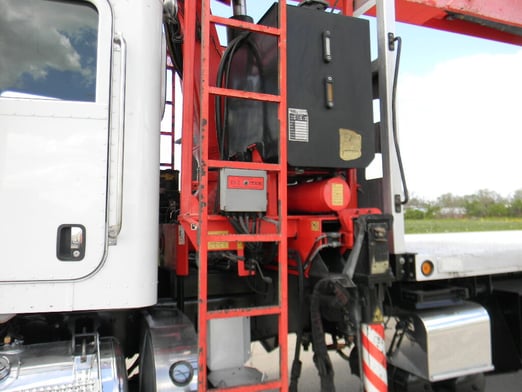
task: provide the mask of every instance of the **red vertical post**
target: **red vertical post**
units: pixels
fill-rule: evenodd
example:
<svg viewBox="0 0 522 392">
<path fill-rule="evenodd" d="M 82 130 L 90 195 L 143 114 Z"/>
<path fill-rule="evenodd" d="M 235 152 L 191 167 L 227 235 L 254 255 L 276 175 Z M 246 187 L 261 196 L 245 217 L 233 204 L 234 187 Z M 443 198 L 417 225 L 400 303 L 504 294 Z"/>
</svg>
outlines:
<svg viewBox="0 0 522 392">
<path fill-rule="evenodd" d="M 210 0 L 202 0 L 201 19 L 201 70 L 200 97 L 201 103 L 200 107 L 199 158 L 200 163 L 199 172 L 199 187 L 198 194 L 199 204 L 198 209 L 199 223 L 197 231 L 198 245 L 197 257 L 198 265 L 198 343 L 199 355 L 198 378 L 198 391 L 207 391 L 207 355 L 208 351 L 207 340 L 208 286 L 207 282 L 208 264 L 208 199 L 209 169 L 208 165 L 209 135 L 209 82 L 210 68 L 209 51 L 210 29 Z"/>
<path fill-rule="evenodd" d="M 279 320 L 280 369 L 281 391 L 288 391 L 288 265 L 287 260 L 288 256 L 287 241 L 288 222 L 287 211 L 287 126 L 288 119 L 287 110 L 287 13 L 286 0 L 280 0 L 279 5 L 279 90 L 280 97 L 279 110 L 280 138 L 279 149 L 280 149 L 279 160 L 280 169 L 278 173 L 279 215 L 281 241 L 279 243 L 279 271 L 280 291 L 279 302 L 281 310 Z"/>
<path fill-rule="evenodd" d="M 357 169 L 348 169 L 347 171 L 348 183 L 350 190 L 350 199 L 349 208 L 354 208 L 352 209 L 358 208 L 358 190 L 357 173 Z"/>
<path fill-rule="evenodd" d="M 353 0 L 343 0 L 342 5 L 342 12 L 344 15 L 351 16 L 353 15 L 353 9 L 354 11 L 353 4 Z"/>
</svg>

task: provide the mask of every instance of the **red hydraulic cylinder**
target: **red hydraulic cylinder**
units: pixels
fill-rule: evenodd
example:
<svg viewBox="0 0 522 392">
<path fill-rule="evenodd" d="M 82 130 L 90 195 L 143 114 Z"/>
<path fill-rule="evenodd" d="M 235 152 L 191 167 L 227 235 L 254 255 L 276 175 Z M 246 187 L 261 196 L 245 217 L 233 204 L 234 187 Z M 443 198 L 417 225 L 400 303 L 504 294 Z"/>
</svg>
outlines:
<svg viewBox="0 0 522 392">
<path fill-rule="evenodd" d="M 304 183 L 288 187 L 288 211 L 307 213 L 328 213 L 334 211 L 339 211 L 345 209 L 349 204 L 351 195 L 350 188 L 344 179 L 339 177 L 336 177 L 328 179 L 314 182 Z"/>
</svg>

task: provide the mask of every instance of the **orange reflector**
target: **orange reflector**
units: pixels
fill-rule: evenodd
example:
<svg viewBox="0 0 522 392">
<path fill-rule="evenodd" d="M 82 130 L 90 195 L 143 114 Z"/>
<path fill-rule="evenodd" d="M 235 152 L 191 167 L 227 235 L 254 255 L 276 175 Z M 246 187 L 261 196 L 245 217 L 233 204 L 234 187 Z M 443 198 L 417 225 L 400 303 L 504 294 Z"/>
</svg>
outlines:
<svg viewBox="0 0 522 392">
<path fill-rule="evenodd" d="M 432 274 L 434 270 L 434 266 L 432 262 L 428 260 L 427 260 L 423 262 L 421 266 L 421 271 L 423 275 L 428 276 Z"/>
</svg>

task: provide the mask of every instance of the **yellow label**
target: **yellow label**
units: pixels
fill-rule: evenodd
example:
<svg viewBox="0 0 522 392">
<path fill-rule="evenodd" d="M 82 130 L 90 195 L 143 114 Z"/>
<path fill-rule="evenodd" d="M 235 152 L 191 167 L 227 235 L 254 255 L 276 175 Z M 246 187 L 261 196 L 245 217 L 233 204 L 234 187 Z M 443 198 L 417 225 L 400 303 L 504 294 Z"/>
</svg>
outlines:
<svg viewBox="0 0 522 392">
<path fill-rule="evenodd" d="M 331 185 L 332 198 L 331 201 L 333 206 L 343 206 L 344 202 L 344 191 L 343 184 L 336 183 Z"/>
<path fill-rule="evenodd" d="M 382 312 L 380 308 L 378 307 L 376 307 L 373 317 L 372 323 L 382 323 L 384 320 Z"/>
<path fill-rule="evenodd" d="M 208 249 L 211 250 L 217 250 L 228 249 L 229 247 L 229 242 L 227 241 L 217 241 L 213 242 L 209 242 L 208 245 Z M 228 231 L 209 231 L 208 234 L 211 235 L 225 235 L 229 234 Z"/>
<path fill-rule="evenodd" d="M 319 221 L 312 221 L 311 224 L 311 230 L 316 232 L 320 231 L 320 225 Z"/>
<path fill-rule="evenodd" d="M 208 247 L 209 250 L 221 250 L 228 249 L 229 247 L 229 242 L 223 241 L 217 241 L 215 242 L 209 242 Z"/>
<path fill-rule="evenodd" d="M 340 128 L 339 130 L 340 142 L 340 158 L 345 161 L 355 160 L 362 156 L 362 136 L 358 133 L 352 130 Z"/>
</svg>

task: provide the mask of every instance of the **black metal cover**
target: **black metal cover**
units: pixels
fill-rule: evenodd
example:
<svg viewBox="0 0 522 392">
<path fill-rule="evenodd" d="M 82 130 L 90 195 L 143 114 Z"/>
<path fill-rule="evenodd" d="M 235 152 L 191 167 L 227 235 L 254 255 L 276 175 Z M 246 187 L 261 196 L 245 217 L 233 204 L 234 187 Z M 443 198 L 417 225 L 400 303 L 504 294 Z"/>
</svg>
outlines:
<svg viewBox="0 0 522 392">
<path fill-rule="evenodd" d="M 301 7 L 287 6 L 287 58 L 288 64 L 287 85 L 288 107 L 288 164 L 295 167 L 351 168 L 365 168 L 372 160 L 375 152 L 372 110 L 372 90 L 369 29 L 368 21 Z M 257 143 L 265 161 L 277 161 L 278 151 L 278 138 L 277 105 L 234 99 L 229 99 L 227 106 L 227 138 L 229 156 L 243 153 L 249 145 Z M 228 86 L 232 88 L 278 94 L 278 47 L 276 38 L 265 34 L 250 33 L 238 47 L 230 68 Z M 270 26 L 278 26 L 278 8 L 275 4 L 258 23 Z"/>
</svg>

